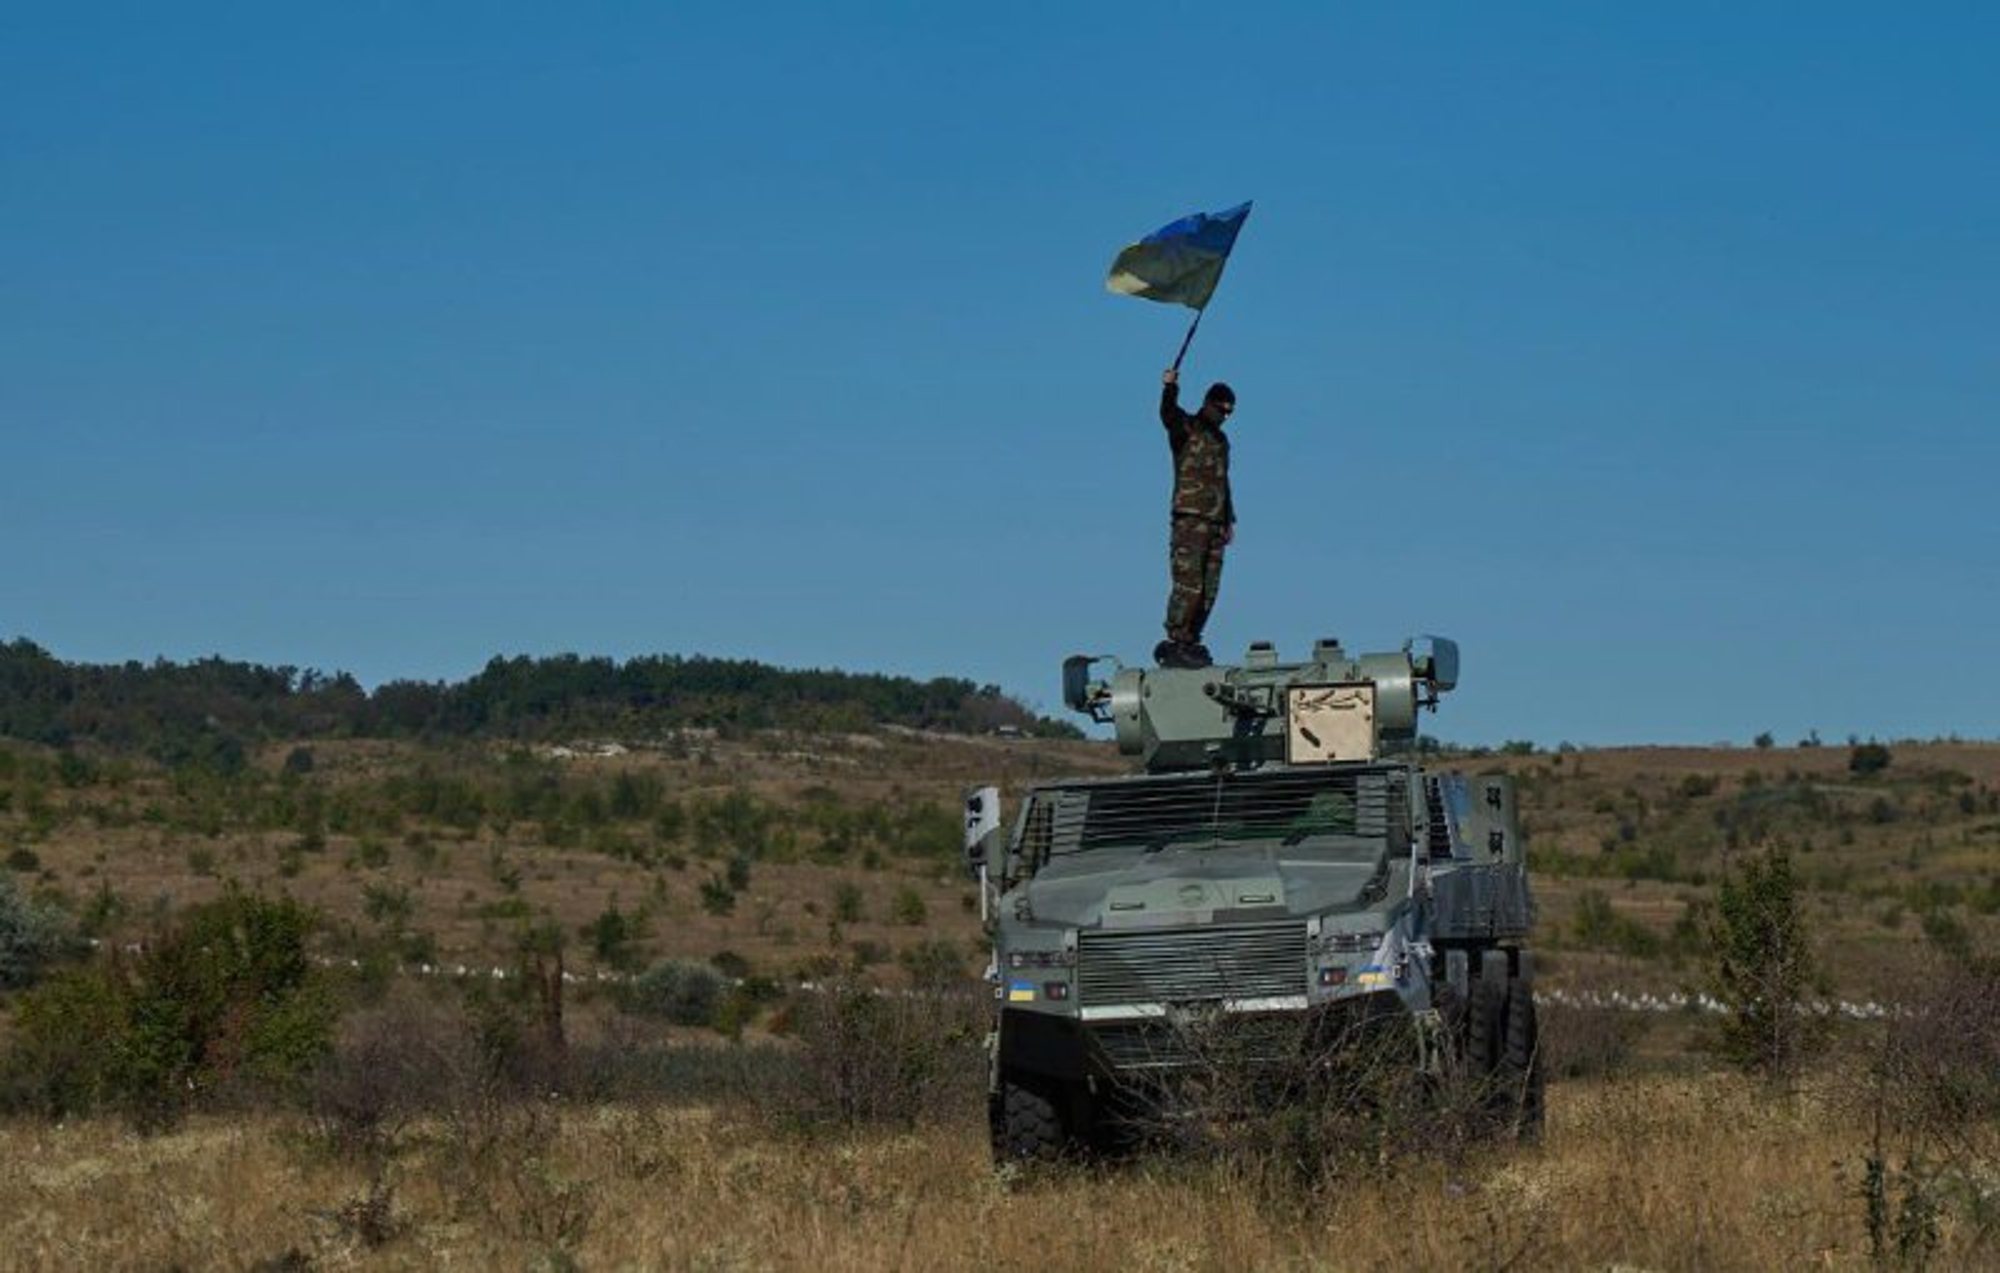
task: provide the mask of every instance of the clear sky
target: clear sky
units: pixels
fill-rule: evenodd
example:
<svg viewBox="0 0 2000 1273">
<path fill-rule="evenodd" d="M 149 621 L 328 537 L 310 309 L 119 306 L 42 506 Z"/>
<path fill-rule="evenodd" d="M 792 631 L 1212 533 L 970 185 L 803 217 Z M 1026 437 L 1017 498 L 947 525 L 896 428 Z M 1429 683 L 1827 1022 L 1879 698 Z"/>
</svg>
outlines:
<svg viewBox="0 0 2000 1273">
<path fill-rule="evenodd" d="M 0 4 L 0 628 L 79 662 L 210 655 L 355 672 L 362 680 L 464 678 L 497 653 L 697 653 L 994 682 L 1059 712 L 1058 661 L 1076 650 L 1148 657 L 1164 610 L 1168 458 L 1153 403 L 1188 311 L 1107 294 L 1102 278 L 1117 248 L 1185 212 L 1257 202 L 1189 361 L 1189 380 L 1233 383 L 1238 531 L 1208 643 L 1226 657 L 1260 636 L 1297 655 L 1321 633 L 1373 650 L 1431 631 L 1462 642 L 1466 679 L 1433 728 L 1463 741 L 1703 742 L 1755 735 L 2000 736 L 1995 484 L 2000 461 L 2000 12 L 1992 5 L 253 4 Z"/>
</svg>

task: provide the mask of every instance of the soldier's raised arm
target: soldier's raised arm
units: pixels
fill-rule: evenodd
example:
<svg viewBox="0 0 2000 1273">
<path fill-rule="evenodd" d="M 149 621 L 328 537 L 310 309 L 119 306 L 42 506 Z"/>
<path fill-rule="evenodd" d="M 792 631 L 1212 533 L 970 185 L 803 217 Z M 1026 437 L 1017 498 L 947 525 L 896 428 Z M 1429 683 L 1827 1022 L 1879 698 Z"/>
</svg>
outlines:
<svg viewBox="0 0 2000 1273">
<path fill-rule="evenodd" d="M 1170 367 L 1163 374 L 1160 414 L 1162 423 L 1173 436 L 1186 427 L 1188 417 L 1178 406 L 1178 371 Z"/>
</svg>

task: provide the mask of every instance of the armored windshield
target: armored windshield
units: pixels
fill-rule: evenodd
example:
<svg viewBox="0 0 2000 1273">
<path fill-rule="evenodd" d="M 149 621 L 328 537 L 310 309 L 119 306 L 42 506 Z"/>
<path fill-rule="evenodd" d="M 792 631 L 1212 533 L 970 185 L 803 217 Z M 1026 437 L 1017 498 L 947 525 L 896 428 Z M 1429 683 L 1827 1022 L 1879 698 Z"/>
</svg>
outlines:
<svg viewBox="0 0 2000 1273">
<path fill-rule="evenodd" d="M 1171 847 L 1196 849 L 1264 843 L 1277 848 L 1328 851 L 1349 847 L 1376 855 L 1386 839 L 1396 847 L 1407 847 L 1411 824 L 1407 771 L 1399 767 L 1328 767 L 1263 771 L 1198 773 L 1043 788 L 1033 794 L 1024 825 L 1022 849 L 1031 861 L 1110 849 L 1136 849 L 1154 853 Z"/>
</svg>

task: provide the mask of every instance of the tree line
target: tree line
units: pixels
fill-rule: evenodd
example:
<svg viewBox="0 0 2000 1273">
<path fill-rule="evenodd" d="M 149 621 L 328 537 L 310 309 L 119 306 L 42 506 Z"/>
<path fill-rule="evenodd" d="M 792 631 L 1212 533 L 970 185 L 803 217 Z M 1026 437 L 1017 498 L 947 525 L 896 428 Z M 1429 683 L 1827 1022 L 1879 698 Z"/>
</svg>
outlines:
<svg viewBox="0 0 2000 1273">
<path fill-rule="evenodd" d="M 59 747 L 80 741 L 151 754 L 167 762 L 222 759 L 245 742 L 333 737 L 538 739 L 583 733 L 648 733 L 680 728 L 854 730 L 884 725 L 971 732 L 1011 729 L 1042 736 L 1075 736 L 1072 725 L 1042 717 L 995 686 L 945 676 L 925 681 L 879 674 L 784 669 L 749 660 L 654 654 L 621 661 L 575 655 L 494 657 L 476 674 L 460 682 L 393 680 L 368 691 L 352 675 L 207 657 L 182 663 L 165 660 L 98 665 L 63 661 L 24 637 L 0 646 L 0 735 Z"/>
</svg>

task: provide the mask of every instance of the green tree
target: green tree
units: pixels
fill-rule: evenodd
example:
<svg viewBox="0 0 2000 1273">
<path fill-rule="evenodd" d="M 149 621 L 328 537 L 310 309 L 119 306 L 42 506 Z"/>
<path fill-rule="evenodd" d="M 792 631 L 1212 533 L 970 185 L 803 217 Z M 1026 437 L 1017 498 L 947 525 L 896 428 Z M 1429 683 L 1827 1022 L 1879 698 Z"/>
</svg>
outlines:
<svg viewBox="0 0 2000 1273">
<path fill-rule="evenodd" d="M 614 899 L 581 933 L 592 942 L 594 953 L 599 963 L 612 968 L 629 969 L 636 967 L 640 958 L 639 946 L 645 935 L 645 924 L 639 916 L 622 912 Z"/>
<path fill-rule="evenodd" d="M 1851 772 L 1860 776 L 1869 776 L 1886 770 L 1891 764 L 1892 754 L 1889 748 L 1881 743 L 1872 741 L 1865 743 L 1857 743 L 1851 747 L 1848 766 Z"/>
<path fill-rule="evenodd" d="M 1717 1041 L 1722 1056 L 1746 1071 L 1778 1081 L 1791 1077 L 1824 1037 L 1822 1023 L 1806 1002 L 1814 977 L 1810 940 L 1788 857 L 1782 850 L 1768 846 L 1722 880 L 1710 934 L 1714 958 L 1711 988 L 1726 1010 Z"/>
<path fill-rule="evenodd" d="M 237 1079 L 284 1083 L 299 1078 L 327 1051 L 335 1014 L 332 998 L 311 967 L 304 942 L 315 921 L 312 912 L 290 899 L 269 900 L 232 889 L 219 899 L 188 910 L 128 964 L 101 962 L 67 973 L 29 992 L 18 1007 L 18 1033 L 6 1067 L 29 1100 L 50 1114 L 77 1113 L 106 1100 L 124 1108 L 143 1128 L 171 1124 L 194 1102 Z"/>
</svg>

